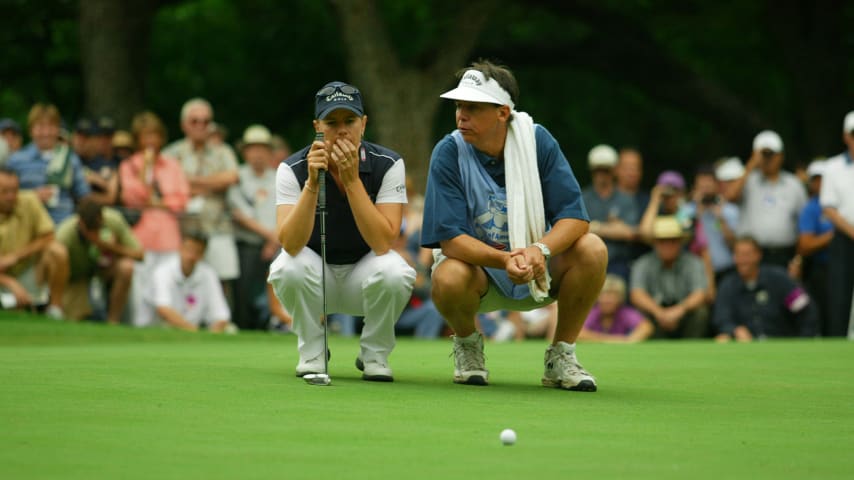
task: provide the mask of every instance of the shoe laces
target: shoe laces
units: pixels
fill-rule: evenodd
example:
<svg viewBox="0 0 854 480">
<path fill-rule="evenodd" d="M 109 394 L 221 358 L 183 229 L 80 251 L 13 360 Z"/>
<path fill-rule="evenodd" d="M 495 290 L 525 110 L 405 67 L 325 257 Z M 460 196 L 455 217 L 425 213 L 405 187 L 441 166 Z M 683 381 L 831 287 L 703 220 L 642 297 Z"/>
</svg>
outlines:
<svg viewBox="0 0 854 480">
<path fill-rule="evenodd" d="M 574 353 L 557 351 L 552 351 L 549 360 L 549 364 L 552 369 L 566 372 L 572 375 L 582 375 L 591 376 L 578 361 Z"/>
<path fill-rule="evenodd" d="M 477 370 L 483 370 L 485 362 L 485 355 L 479 342 L 455 342 L 452 354 L 457 362 L 460 370 L 464 371 Z"/>
</svg>

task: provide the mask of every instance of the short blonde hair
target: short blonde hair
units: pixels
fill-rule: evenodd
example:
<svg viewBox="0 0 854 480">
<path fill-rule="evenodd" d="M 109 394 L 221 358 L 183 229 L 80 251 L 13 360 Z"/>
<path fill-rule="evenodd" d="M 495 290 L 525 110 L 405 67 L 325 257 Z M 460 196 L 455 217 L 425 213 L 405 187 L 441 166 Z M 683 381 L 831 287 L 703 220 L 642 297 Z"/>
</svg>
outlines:
<svg viewBox="0 0 854 480">
<path fill-rule="evenodd" d="M 621 303 L 626 301 L 626 289 L 627 289 L 625 281 L 620 276 L 613 274 L 607 274 L 603 286 L 601 290 L 603 292 L 607 291 L 616 293 L 619 295 Z"/>
<path fill-rule="evenodd" d="M 138 142 L 139 136 L 143 131 L 153 130 L 160 134 L 164 142 L 167 140 L 167 132 L 163 123 L 157 115 L 149 111 L 145 111 L 135 115 L 133 119 L 131 129 L 134 137 Z"/>
<path fill-rule="evenodd" d="M 31 107 L 28 116 L 28 126 L 31 128 L 36 123 L 43 120 L 46 120 L 57 125 L 61 125 L 61 116 L 57 107 L 53 104 L 37 103 Z"/>
</svg>

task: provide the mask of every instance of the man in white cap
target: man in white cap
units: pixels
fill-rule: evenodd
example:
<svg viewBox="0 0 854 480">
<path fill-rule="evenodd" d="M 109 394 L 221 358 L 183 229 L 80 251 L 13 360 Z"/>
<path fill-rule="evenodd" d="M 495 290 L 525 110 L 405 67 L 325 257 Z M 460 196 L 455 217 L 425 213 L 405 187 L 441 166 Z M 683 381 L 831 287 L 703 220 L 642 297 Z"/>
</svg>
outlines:
<svg viewBox="0 0 854 480">
<path fill-rule="evenodd" d="M 626 282 L 629 278 L 629 267 L 632 252 L 631 243 L 637 236 L 637 225 L 639 221 L 640 213 L 629 197 L 617 189 L 615 170 L 618 164 L 618 154 L 611 146 L 602 144 L 594 147 L 588 154 L 588 164 L 592 177 L 592 184 L 582 190 L 582 197 L 590 218 L 590 232 L 601 236 L 608 249 L 608 273 L 618 274 Z"/>
<path fill-rule="evenodd" d="M 792 173 L 782 170 L 784 149 L 782 140 L 776 132 L 765 129 L 754 138 L 752 155 L 746 166 L 744 175 L 731 184 L 725 194 L 726 200 L 739 203 L 741 210 L 741 217 L 737 231 L 738 235 L 748 235 L 755 239 L 762 248 L 764 262 L 781 266 L 786 268 L 794 257 L 797 240 L 797 218 L 807 200 L 805 188 L 799 179 Z"/>
<path fill-rule="evenodd" d="M 421 242 L 422 246 L 434 249 L 432 295 L 435 304 L 453 330 L 454 382 L 472 385 L 488 385 L 488 376 L 483 353 L 483 337 L 475 327 L 475 313 L 499 310 L 530 310 L 558 301 L 558 322 L 553 340 L 546 351 L 542 381 L 545 386 L 580 391 L 596 391 L 596 380 L 577 362 L 575 342 L 604 281 L 607 264 L 607 249 L 601 238 L 588 232 L 589 220 L 579 186 L 557 142 L 543 126 L 534 124 L 530 116 L 514 109 L 520 89 L 510 69 L 481 60 L 459 73 L 458 87 L 440 96 L 455 101 L 457 130 L 441 139 L 433 150 L 427 184 Z"/>
<path fill-rule="evenodd" d="M 276 232 L 276 205 L 275 201 L 276 171 L 271 167 L 272 147 L 272 136 L 267 128 L 261 125 L 251 125 L 245 130 L 241 144 L 241 153 L 245 163 L 238 170 L 239 182 L 230 188 L 227 195 L 227 202 L 235 224 L 235 236 L 242 279 L 234 285 L 234 322 L 242 329 L 267 329 L 269 313 L 266 308 L 266 278 L 270 264 L 280 248 Z"/>
<path fill-rule="evenodd" d="M 854 111 L 850 111 L 844 118 L 843 127 L 843 140 L 847 147 L 843 153 L 828 159 L 820 194 L 820 203 L 826 216 L 834 225 L 836 232 L 829 248 L 829 253 L 832 260 L 829 265 L 828 289 L 828 320 L 830 324 L 830 336 L 844 336 L 850 322 L 849 339 L 854 331 L 854 319 L 851 318 L 852 309 L 852 292 L 854 292 L 854 220 L 854 159 Z"/>
</svg>

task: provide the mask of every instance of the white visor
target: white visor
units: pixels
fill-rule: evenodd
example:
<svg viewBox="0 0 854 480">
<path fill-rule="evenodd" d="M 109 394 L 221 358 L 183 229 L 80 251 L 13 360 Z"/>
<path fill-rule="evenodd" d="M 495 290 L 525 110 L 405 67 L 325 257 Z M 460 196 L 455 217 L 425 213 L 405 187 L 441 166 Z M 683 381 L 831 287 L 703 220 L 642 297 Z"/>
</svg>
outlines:
<svg viewBox="0 0 854 480">
<path fill-rule="evenodd" d="M 490 103 L 500 105 L 508 105 L 512 110 L 515 106 L 508 92 L 502 88 L 496 80 L 492 78 L 487 81 L 482 72 L 475 70 L 469 70 L 465 72 L 456 88 L 440 95 L 441 98 L 464 101 Z"/>
</svg>

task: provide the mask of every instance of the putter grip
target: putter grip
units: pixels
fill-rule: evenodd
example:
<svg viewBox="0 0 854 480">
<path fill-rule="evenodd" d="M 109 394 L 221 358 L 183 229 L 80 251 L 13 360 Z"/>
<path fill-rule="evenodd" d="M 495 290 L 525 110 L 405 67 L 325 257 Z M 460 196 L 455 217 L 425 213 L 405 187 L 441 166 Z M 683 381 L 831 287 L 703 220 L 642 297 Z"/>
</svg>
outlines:
<svg viewBox="0 0 854 480">
<path fill-rule="evenodd" d="M 319 191 L 318 196 L 318 205 L 321 210 L 325 210 L 326 206 L 326 171 L 321 169 L 318 173 L 318 187 Z"/>
<path fill-rule="evenodd" d="M 326 206 L 326 171 L 321 169 L 318 173 L 318 205 L 321 210 L 325 210 Z M 316 133 L 315 137 L 315 141 L 324 142 L 324 133 Z"/>
</svg>

